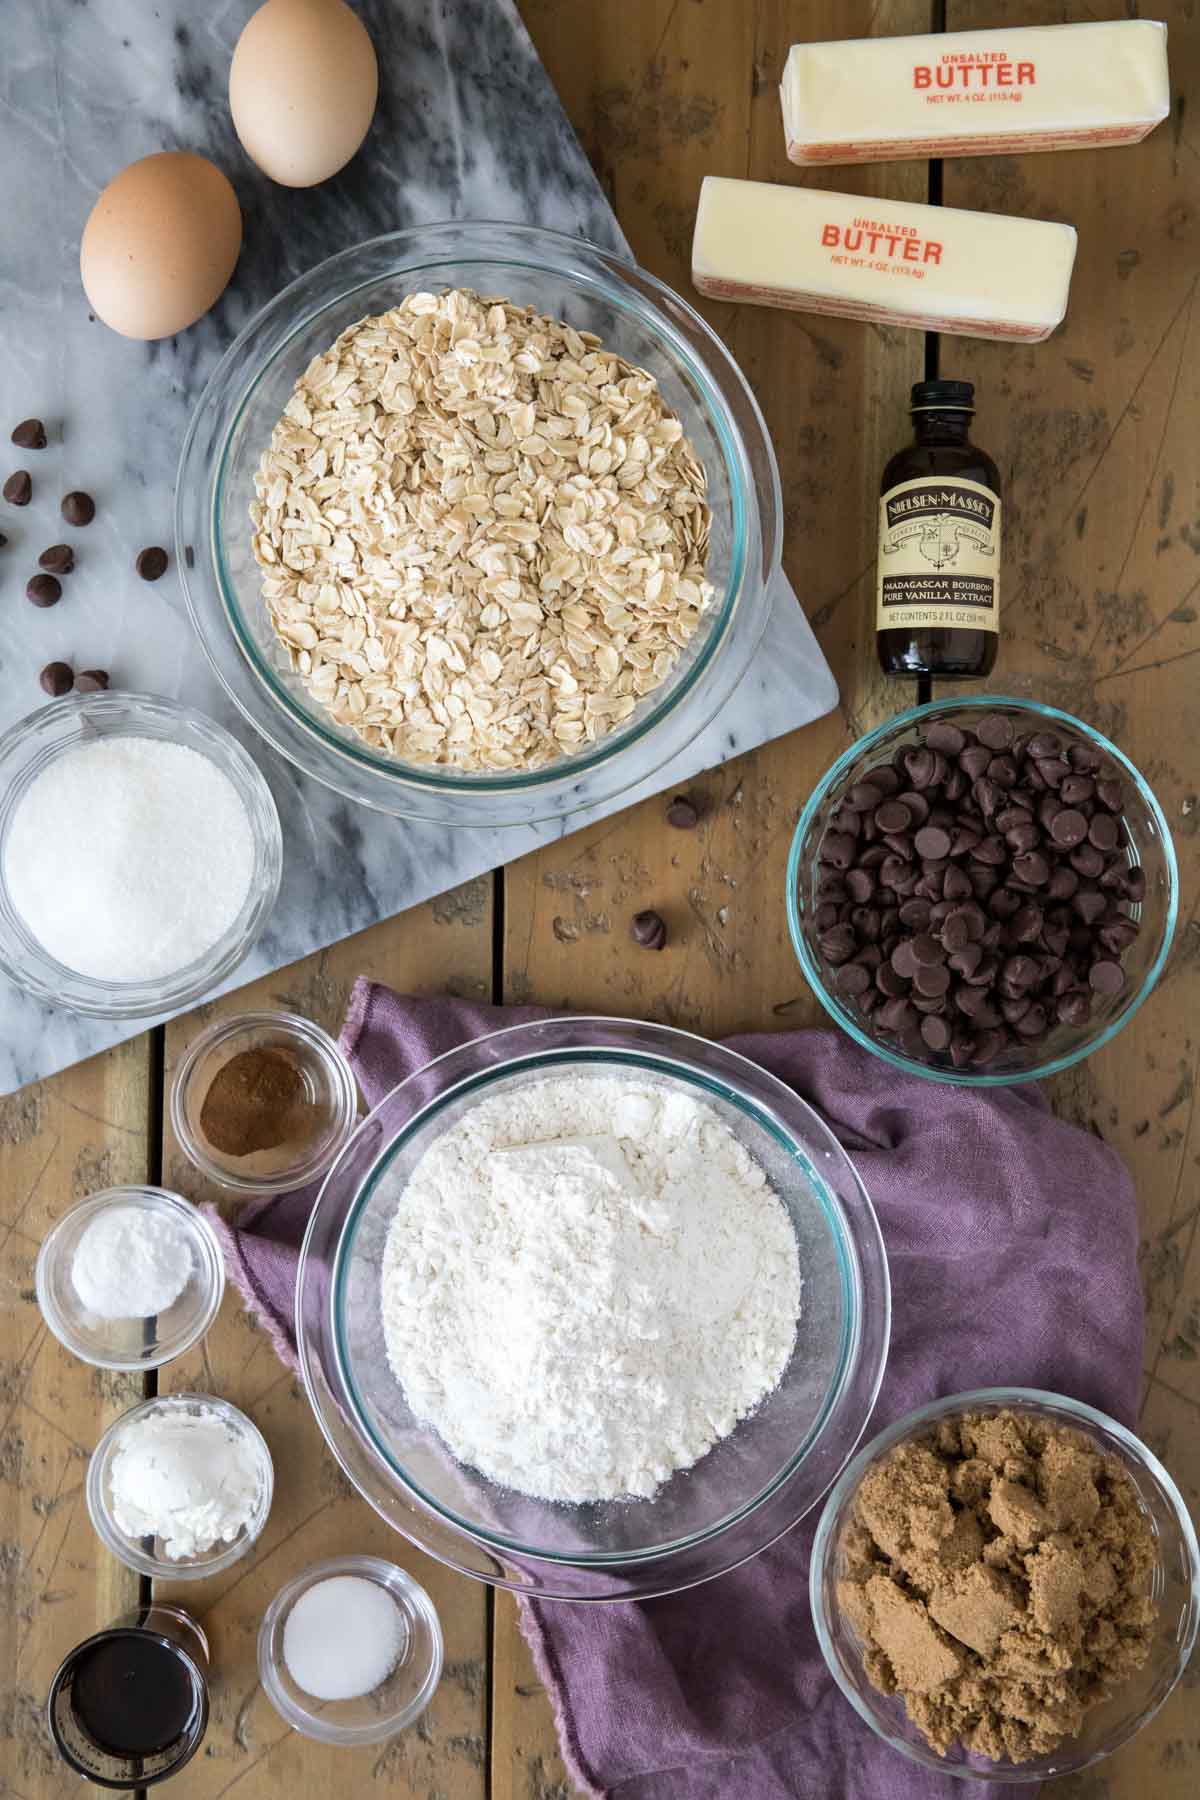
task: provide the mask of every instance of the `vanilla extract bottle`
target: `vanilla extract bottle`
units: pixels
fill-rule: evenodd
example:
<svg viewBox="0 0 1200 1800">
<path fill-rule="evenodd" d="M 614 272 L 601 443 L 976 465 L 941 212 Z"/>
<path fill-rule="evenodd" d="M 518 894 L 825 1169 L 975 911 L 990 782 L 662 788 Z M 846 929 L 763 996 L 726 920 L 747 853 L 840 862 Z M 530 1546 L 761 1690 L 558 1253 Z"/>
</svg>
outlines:
<svg viewBox="0 0 1200 1800">
<path fill-rule="evenodd" d="M 974 386 L 966 381 L 935 379 L 918 382 L 912 389 L 913 442 L 893 455 L 883 471 L 880 502 L 876 623 L 878 656 L 885 673 L 898 676 L 985 677 L 992 671 L 998 650 L 1002 507 L 999 472 L 993 459 L 968 439 L 974 411 Z"/>
</svg>

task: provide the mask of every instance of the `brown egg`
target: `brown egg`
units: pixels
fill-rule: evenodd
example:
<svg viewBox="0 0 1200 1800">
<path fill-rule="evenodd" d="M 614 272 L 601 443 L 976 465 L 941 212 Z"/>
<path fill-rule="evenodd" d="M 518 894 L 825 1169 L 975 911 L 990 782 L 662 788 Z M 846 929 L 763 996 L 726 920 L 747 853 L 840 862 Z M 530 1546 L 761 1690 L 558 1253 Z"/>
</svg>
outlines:
<svg viewBox="0 0 1200 1800">
<path fill-rule="evenodd" d="M 374 48 L 365 27 L 343 0 L 267 0 L 246 24 L 235 50 L 230 72 L 229 101 L 235 129 L 248 156 L 274 181 L 293 188 L 314 186 L 335 174 L 357 151 L 371 123 L 377 101 L 378 73 Z"/>
<path fill-rule="evenodd" d="M 187 151 L 156 153 L 128 166 L 102 191 L 86 223 L 80 249 L 81 277 L 89 302 L 101 320 L 123 336 L 146 340 L 165 338 L 191 325 L 216 302 L 232 275 L 242 245 L 242 220 L 235 193 L 226 176 L 205 158 Z"/>
</svg>

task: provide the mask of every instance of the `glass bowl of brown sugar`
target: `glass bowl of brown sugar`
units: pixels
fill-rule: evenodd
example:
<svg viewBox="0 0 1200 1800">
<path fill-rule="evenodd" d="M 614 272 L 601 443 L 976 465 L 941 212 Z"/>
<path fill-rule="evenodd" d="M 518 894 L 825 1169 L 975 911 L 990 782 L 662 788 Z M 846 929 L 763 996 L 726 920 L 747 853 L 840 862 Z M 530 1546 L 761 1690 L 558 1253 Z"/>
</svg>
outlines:
<svg viewBox="0 0 1200 1800">
<path fill-rule="evenodd" d="M 354 1129 L 358 1107 L 357 1083 L 346 1057 L 330 1034 L 298 1014 L 267 1010 L 218 1019 L 193 1040 L 180 1062 L 171 1085 L 170 1110 L 172 1128 L 183 1150 L 201 1172 L 225 1188 L 256 1193 L 281 1192 L 307 1184 L 325 1173 Z"/>
</svg>

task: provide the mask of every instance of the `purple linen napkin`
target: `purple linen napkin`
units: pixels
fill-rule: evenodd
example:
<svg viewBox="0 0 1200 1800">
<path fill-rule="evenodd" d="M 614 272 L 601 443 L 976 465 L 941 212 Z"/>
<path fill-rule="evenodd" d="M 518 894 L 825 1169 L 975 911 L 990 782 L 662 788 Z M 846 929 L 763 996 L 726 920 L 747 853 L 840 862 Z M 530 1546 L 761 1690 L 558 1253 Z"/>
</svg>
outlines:
<svg viewBox="0 0 1200 1800">
<path fill-rule="evenodd" d="M 1132 1423 L 1141 1370 L 1142 1306 L 1136 1267 L 1137 1229 L 1133 1185 L 1118 1158 L 1100 1140 L 1052 1116 L 1040 1091 L 1029 1085 L 983 1093 L 905 1077 L 834 1032 L 803 1032 L 736 1036 L 729 1045 L 790 1085 L 822 1114 L 852 1157 L 876 1208 L 889 1255 L 894 1313 L 889 1365 L 868 1434 L 940 1394 L 1010 1383 L 1063 1391 Z M 614 1800 L 962 1800 L 959 1782 L 926 1773 L 875 1738 L 840 1695 L 825 1667 L 810 1622 L 806 1584 L 815 1513 L 762 1556 L 712 1583 L 656 1602 L 595 1606 L 522 1602 L 522 1624 L 552 1699 L 565 1760 L 584 1793 Z M 423 1064 L 461 1042 L 547 1011 L 405 998 L 360 979 L 341 1037 L 370 1107 Z M 233 1230 L 220 1226 L 230 1277 L 270 1333 L 279 1355 L 295 1366 L 293 1307 L 297 1253 L 317 1189 L 248 1203 Z"/>
</svg>

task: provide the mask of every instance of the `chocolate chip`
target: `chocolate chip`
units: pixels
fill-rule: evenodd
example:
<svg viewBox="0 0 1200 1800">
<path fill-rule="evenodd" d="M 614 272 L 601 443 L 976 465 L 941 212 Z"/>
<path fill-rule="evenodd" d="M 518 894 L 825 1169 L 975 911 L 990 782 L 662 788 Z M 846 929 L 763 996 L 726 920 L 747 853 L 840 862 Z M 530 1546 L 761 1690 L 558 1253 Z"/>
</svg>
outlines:
<svg viewBox="0 0 1200 1800">
<path fill-rule="evenodd" d="M 1096 848 L 1104 852 L 1110 852 L 1115 849 L 1120 841 L 1120 827 L 1115 817 L 1110 813 L 1099 813 L 1093 816 L 1088 827 L 1087 835 L 1090 843 Z"/>
<path fill-rule="evenodd" d="M 74 672 L 69 665 L 61 661 L 54 661 L 47 664 L 42 670 L 39 677 L 40 685 L 47 694 L 57 698 L 69 692 L 74 684 Z"/>
<path fill-rule="evenodd" d="M 902 833 L 907 831 L 912 822 L 912 816 L 908 807 L 899 799 L 888 799 L 879 805 L 874 814 L 874 821 L 879 830 L 885 834 Z"/>
<path fill-rule="evenodd" d="M 940 826 L 926 825 L 915 834 L 914 844 L 917 854 L 926 860 L 935 860 L 947 857 L 951 851 L 952 840 L 949 833 Z"/>
<path fill-rule="evenodd" d="M 1103 959 L 1094 963 L 1089 972 L 1089 983 L 1096 992 L 1105 996 L 1112 996 L 1120 992 L 1125 984 L 1125 974 L 1119 963 L 1111 960 Z"/>
<path fill-rule="evenodd" d="M 933 1052 L 944 1052 L 950 1044 L 952 1035 L 950 1024 L 942 1017 L 931 1014 L 922 1019 L 920 1030 L 923 1041 Z"/>
<path fill-rule="evenodd" d="M 1084 841 L 1088 834 L 1089 821 L 1083 813 L 1076 809 L 1064 807 L 1052 816 L 1049 829 L 1051 838 L 1056 845 L 1065 848 L 1072 848 Z"/>
<path fill-rule="evenodd" d="M 40 608 L 50 608 L 60 600 L 62 593 L 61 583 L 52 575 L 43 573 L 31 577 L 26 586 L 26 596 L 32 604 Z"/>
<path fill-rule="evenodd" d="M 74 527 L 84 527 L 91 523 L 95 515 L 95 502 L 86 492 L 76 490 L 65 495 L 61 503 L 61 512 L 64 519 Z"/>
<path fill-rule="evenodd" d="M 1060 1022 L 1077 1028 L 1087 1023 L 1090 1017 L 1091 1007 L 1086 995 L 1078 991 L 1061 994 L 1056 1003 L 1056 1015 Z"/>
<path fill-rule="evenodd" d="M 841 923 L 822 933 L 818 940 L 821 951 L 827 962 L 835 966 L 850 960 L 856 949 L 855 933 L 849 924 Z"/>
<path fill-rule="evenodd" d="M 946 994 L 951 984 L 950 972 L 944 965 L 919 966 L 914 979 L 914 986 L 919 994 L 926 998 L 937 998 Z"/>
<path fill-rule="evenodd" d="M 1007 716 L 999 713 L 985 714 L 976 724 L 975 731 L 980 744 L 994 751 L 1002 751 L 1008 749 L 1012 742 L 1014 734 L 1013 725 Z"/>
<path fill-rule="evenodd" d="M 2 491 L 4 500 L 12 505 L 20 507 L 28 505 L 32 496 L 32 478 L 27 470 L 17 470 L 6 479 Z"/>
<path fill-rule="evenodd" d="M 851 835 L 827 831 L 821 845 L 820 854 L 820 861 L 836 869 L 843 871 L 849 869 L 854 860 L 856 852 L 856 841 Z"/>
<path fill-rule="evenodd" d="M 1093 880 L 1100 876 L 1104 869 L 1104 857 L 1102 852 L 1089 843 L 1083 843 L 1072 851 L 1070 857 L 1070 865 L 1078 875 L 1086 879 Z"/>
<path fill-rule="evenodd" d="M 860 962 L 852 962 L 843 965 L 838 969 L 835 979 L 835 985 L 840 993 L 853 996 L 863 994 L 872 984 L 871 972 Z"/>
<path fill-rule="evenodd" d="M 1039 851 L 1034 850 L 1015 855 L 1012 865 L 1014 874 L 1031 887 L 1040 887 L 1048 881 L 1050 873 L 1050 866 L 1045 856 Z"/>
<path fill-rule="evenodd" d="M 915 1026 L 917 1018 L 916 1010 L 906 998 L 893 998 L 888 1000 L 880 1007 L 877 1015 L 879 1022 L 889 1030 L 899 1033 L 906 1029 Z"/>
<path fill-rule="evenodd" d="M 38 558 L 39 567 L 53 575 L 62 575 L 71 573 L 75 566 L 75 556 L 72 546 L 65 544 L 55 544 L 43 551 Z"/>
<path fill-rule="evenodd" d="M 845 884 L 849 897 L 860 907 L 870 900 L 875 891 L 875 883 L 869 870 L 859 867 L 847 871 Z"/>
<path fill-rule="evenodd" d="M 109 688 L 110 680 L 108 671 L 101 669 L 93 669 L 78 672 L 75 679 L 75 686 L 78 692 L 89 693 L 105 691 Z"/>
<path fill-rule="evenodd" d="M 1126 898 L 1135 904 L 1139 904 L 1144 900 L 1147 886 L 1146 879 L 1143 869 L 1139 866 L 1134 866 L 1130 870 L 1128 875 L 1125 879 L 1124 890 Z"/>
<path fill-rule="evenodd" d="M 165 572 L 168 565 L 167 551 L 158 546 L 148 546 L 139 552 L 135 561 L 135 568 L 138 575 L 147 582 L 157 581 Z"/>
<path fill-rule="evenodd" d="M 883 790 L 877 783 L 864 781 L 854 784 L 845 797 L 843 804 L 858 812 L 873 812 L 884 796 Z"/>
<path fill-rule="evenodd" d="M 676 795 L 667 807 L 666 818 L 669 827 L 680 830 L 691 830 L 695 828 L 699 819 L 698 809 L 687 797 Z M 153 580 L 157 579 L 166 567 L 165 552 L 157 552 L 163 559 L 162 565 L 154 574 L 146 574 L 141 566 L 143 558 L 153 553 L 144 550 L 138 557 L 138 572 L 144 575 L 144 579 Z"/>
<path fill-rule="evenodd" d="M 905 764 L 908 775 L 913 787 L 919 791 L 929 786 L 933 781 L 936 771 L 935 754 L 922 746 L 905 752 Z"/>
<path fill-rule="evenodd" d="M 1112 778 L 1096 780 L 1096 793 L 1101 805 L 1111 812 L 1118 813 L 1123 812 L 1124 802 L 1123 786 L 1120 781 Z"/>
<path fill-rule="evenodd" d="M 39 418 L 30 418 L 20 422 L 11 433 L 11 442 L 20 448 L 38 450 L 45 449 L 47 442 L 47 436 L 44 424 Z"/>
<path fill-rule="evenodd" d="M 1093 798 L 1095 793 L 1095 782 L 1088 776 L 1074 773 L 1062 782 L 1059 792 L 1063 802 L 1073 807 Z"/>
<path fill-rule="evenodd" d="M 960 729 L 948 721 L 940 720 L 931 724 L 925 734 L 925 741 L 928 747 L 949 756 L 957 756 L 966 745 L 966 737 Z"/>
<path fill-rule="evenodd" d="M 1071 906 L 1080 919 L 1089 926 L 1102 918 L 1108 906 L 1105 897 L 1097 889 L 1085 887 L 1080 889 L 1071 901 Z"/>
</svg>

